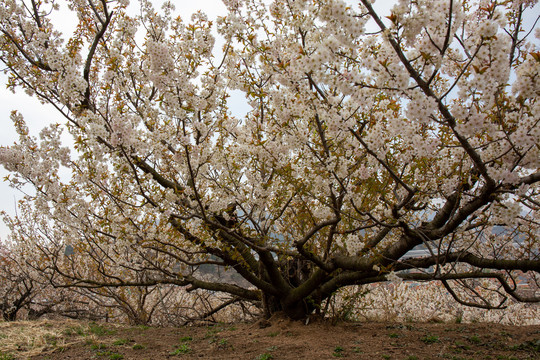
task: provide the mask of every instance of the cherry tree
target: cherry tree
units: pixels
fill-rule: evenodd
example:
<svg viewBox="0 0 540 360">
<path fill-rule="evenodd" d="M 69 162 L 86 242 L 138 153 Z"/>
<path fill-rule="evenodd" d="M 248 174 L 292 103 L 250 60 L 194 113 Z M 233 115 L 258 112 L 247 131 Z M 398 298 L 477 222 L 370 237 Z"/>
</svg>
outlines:
<svg viewBox="0 0 540 360">
<path fill-rule="evenodd" d="M 2 300 L 0 304 L 0 312 L 3 320 L 8 321 L 15 320 L 19 311 L 29 305 L 32 301 L 36 294 L 36 290 L 39 286 L 32 278 L 23 272 L 20 265 L 12 258 L 4 245 L 0 242 L 0 292 Z"/>
<path fill-rule="evenodd" d="M 170 3 L 157 12 L 149 1 L 140 1 L 140 15 L 129 16 L 127 1 L 72 0 L 67 3 L 79 22 L 69 39 L 55 28 L 50 16 L 58 9 L 55 1 L 4 0 L 0 6 L 0 55 L 12 90 L 21 89 L 58 109 L 59 123 L 45 124 L 38 136 L 32 136 L 22 116 L 15 110 L 10 116 L 20 137 L 17 143 L 1 148 L 0 158 L 14 187 L 32 185 L 35 191 L 19 203 L 20 213 L 10 221 L 13 240 L 25 245 L 27 263 L 48 276 L 53 285 L 89 288 L 172 285 L 224 293 L 258 304 L 268 314 L 283 310 L 290 318 L 302 318 L 318 310 L 340 287 L 394 281 L 434 281 L 442 284 L 459 303 L 485 308 L 503 308 L 509 297 L 522 302 L 538 302 L 540 298 L 517 290 L 516 280 L 526 278 L 532 288 L 537 286 L 540 268 L 538 232 L 540 141 L 539 108 L 540 56 L 535 1 L 398 0 L 389 13 L 377 13 L 371 0 L 347 3 L 340 0 L 277 0 L 271 3 L 254 0 L 226 0 L 227 14 L 211 22 L 204 13 L 195 13 L 188 22 L 176 16 Z M 241 92 L 250 110 L 240 117 L 230 97 Z M 235 271 L 240 278 L 210 276 L 200 270 L 205 267 Z"/>
</svg>

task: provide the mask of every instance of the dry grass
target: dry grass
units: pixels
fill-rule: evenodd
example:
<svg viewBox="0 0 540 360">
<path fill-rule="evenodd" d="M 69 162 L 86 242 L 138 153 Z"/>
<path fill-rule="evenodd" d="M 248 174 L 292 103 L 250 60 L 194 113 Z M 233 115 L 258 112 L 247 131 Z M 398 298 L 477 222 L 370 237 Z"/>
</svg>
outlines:
<svg viewBox="0 0 540 360">
<path fill-rule="evenodd" d="M 81 342 L 93 341 L 96 335 L 92 333 L 92 323 L 87 323 L 79 321 L 67 320 L 40 320 L 38 321 L 28 321 L 0 322 L 0 360 L 27 358 L 40 354 L 45 354 L 61 351 L 66 347 Z"/>
<path fill-rule="evenodd" d="M 361 323 L 314 321 L 307 327 L 304 322 L 292 321 L 277 313 L 261 327 L 261 323 L 217 324 L 213 326 L 188 326 L 176 328 L 157 328 L 76 321 L 48 321 L 0 323 L 0 333 L 5 337 L 0 340 L 0 360 L 31 359 L 39 360 L 52 359 L 62 360 L 85 359 L 121 359 L 140 360 L 169 358 L 175 354 L 184 359 L 211 359 L 252 360 L 258 358 L 327 360 L 336 357 L 375 359 L 387 358 L 396 359 L 433 359 L 437 358 L 458 359 L 538 359 L 540 326 L 528 326 L 522 327 L 480 323 L 473 324 L 366 322 Z"/>
</svg>

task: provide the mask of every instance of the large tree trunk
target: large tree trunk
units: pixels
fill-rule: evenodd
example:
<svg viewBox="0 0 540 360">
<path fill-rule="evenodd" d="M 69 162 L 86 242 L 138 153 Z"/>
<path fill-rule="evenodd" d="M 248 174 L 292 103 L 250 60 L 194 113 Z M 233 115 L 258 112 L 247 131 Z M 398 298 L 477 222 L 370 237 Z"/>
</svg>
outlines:
<svg viewBox="0 0 540 360">
<path fill-rule="evenodd" d="M 278 312 L 283 312 L 289 319 L 298 320 L 304 319 L 315 311 L 320 305 L 320 300 L 316 301 L 309 297 L 293 302 L 285 302 L 285 297 L 281 297 L 265 294 L 263 296 L 263 308 L 265 317 L 268 318 Z M 283 276 L 294 289 L 302 284 L 312 275 L 313 271 L 308 261 L 296 259 L 291 259 L 280 264 L 280 270 Z"/>
<path fill-rule="evenodd" d="M 2 314 L 4 321 L 15 321 L 17 315 L 18 309 L 14 309 L 16 310 L 11 310 L 3 311 Z"/>
<path fill-rule="evenodd" d="M 311 314 L 315 310 L 315 306 L 310 306 L 308 301 L 301 301 L 291 304 L 284 305 L 282 301 L 278 298 L 274 296 L 264 295 L 263 298 L 263 304 L 264 316 L 269 319 L 273 314 L 281 312 L 285 314 L 289 318 L 293 320 L 300 320 L 304 319 Z"/>
</svg>

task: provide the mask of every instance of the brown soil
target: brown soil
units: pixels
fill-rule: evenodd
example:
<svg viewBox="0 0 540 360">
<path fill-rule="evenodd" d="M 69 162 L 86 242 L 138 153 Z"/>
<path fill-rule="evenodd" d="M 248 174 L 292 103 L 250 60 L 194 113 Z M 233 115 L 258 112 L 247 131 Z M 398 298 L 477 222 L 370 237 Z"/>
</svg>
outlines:
<svg viewBox="0 0 540 360">
<path fill-rule="evenodd" d="M 306 325 L 300 322 L 293 322 L 280 317 L 275 317 L 268 321 L 262 320 L 255 323 L 221 324 L 210 326 L 197 326 L 177 328 L 155 328 L 118 326 L 110 324 L 87 324 L 62 330 L 63 340 L 49 336 L 55 340 L 42 350 L 42 354 L 29 359 L 153 359 L 261 359 L 332 359 L 341 357 L 355 359 L 495 359 L 540 359 L 540 326 L 526 326 L 520 327 L 489 324 L 399 323 L 345 323 L 333 324 L 319 321 Z M 0 351 L 0 359 L 23 359 L 23 347 L 19 346 L 18 350 L 10 356 Z M 44 326 L 52 327 L 50 322 Z"/>
</svg>

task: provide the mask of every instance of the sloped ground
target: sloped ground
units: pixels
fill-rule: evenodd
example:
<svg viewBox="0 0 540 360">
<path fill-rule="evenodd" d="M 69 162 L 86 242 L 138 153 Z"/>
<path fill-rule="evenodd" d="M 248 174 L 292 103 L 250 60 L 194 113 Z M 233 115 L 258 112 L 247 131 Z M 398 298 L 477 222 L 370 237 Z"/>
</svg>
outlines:
<svg viewBox="0 0 540 360">
<path fill-rule="evenodd" d="M 253 323 L 223 324 L 175 328 L 128 327 L 111 324 L 68 321 L 53 321 L 0 323 L 0 360 L 15 359 L 98 359 L 110 360 L 129 359 L 250 359 L 326 359 L 343 358 L 376 360 L 381 359 L 497 359 L 540 359 L 540 326 L 525 326 L 521 327 L 492 324 L 402 323 L 384 323 L 380 322 L 348 323 L 313 322 L 307 325 L 278 317 Z"/>
</svg>

